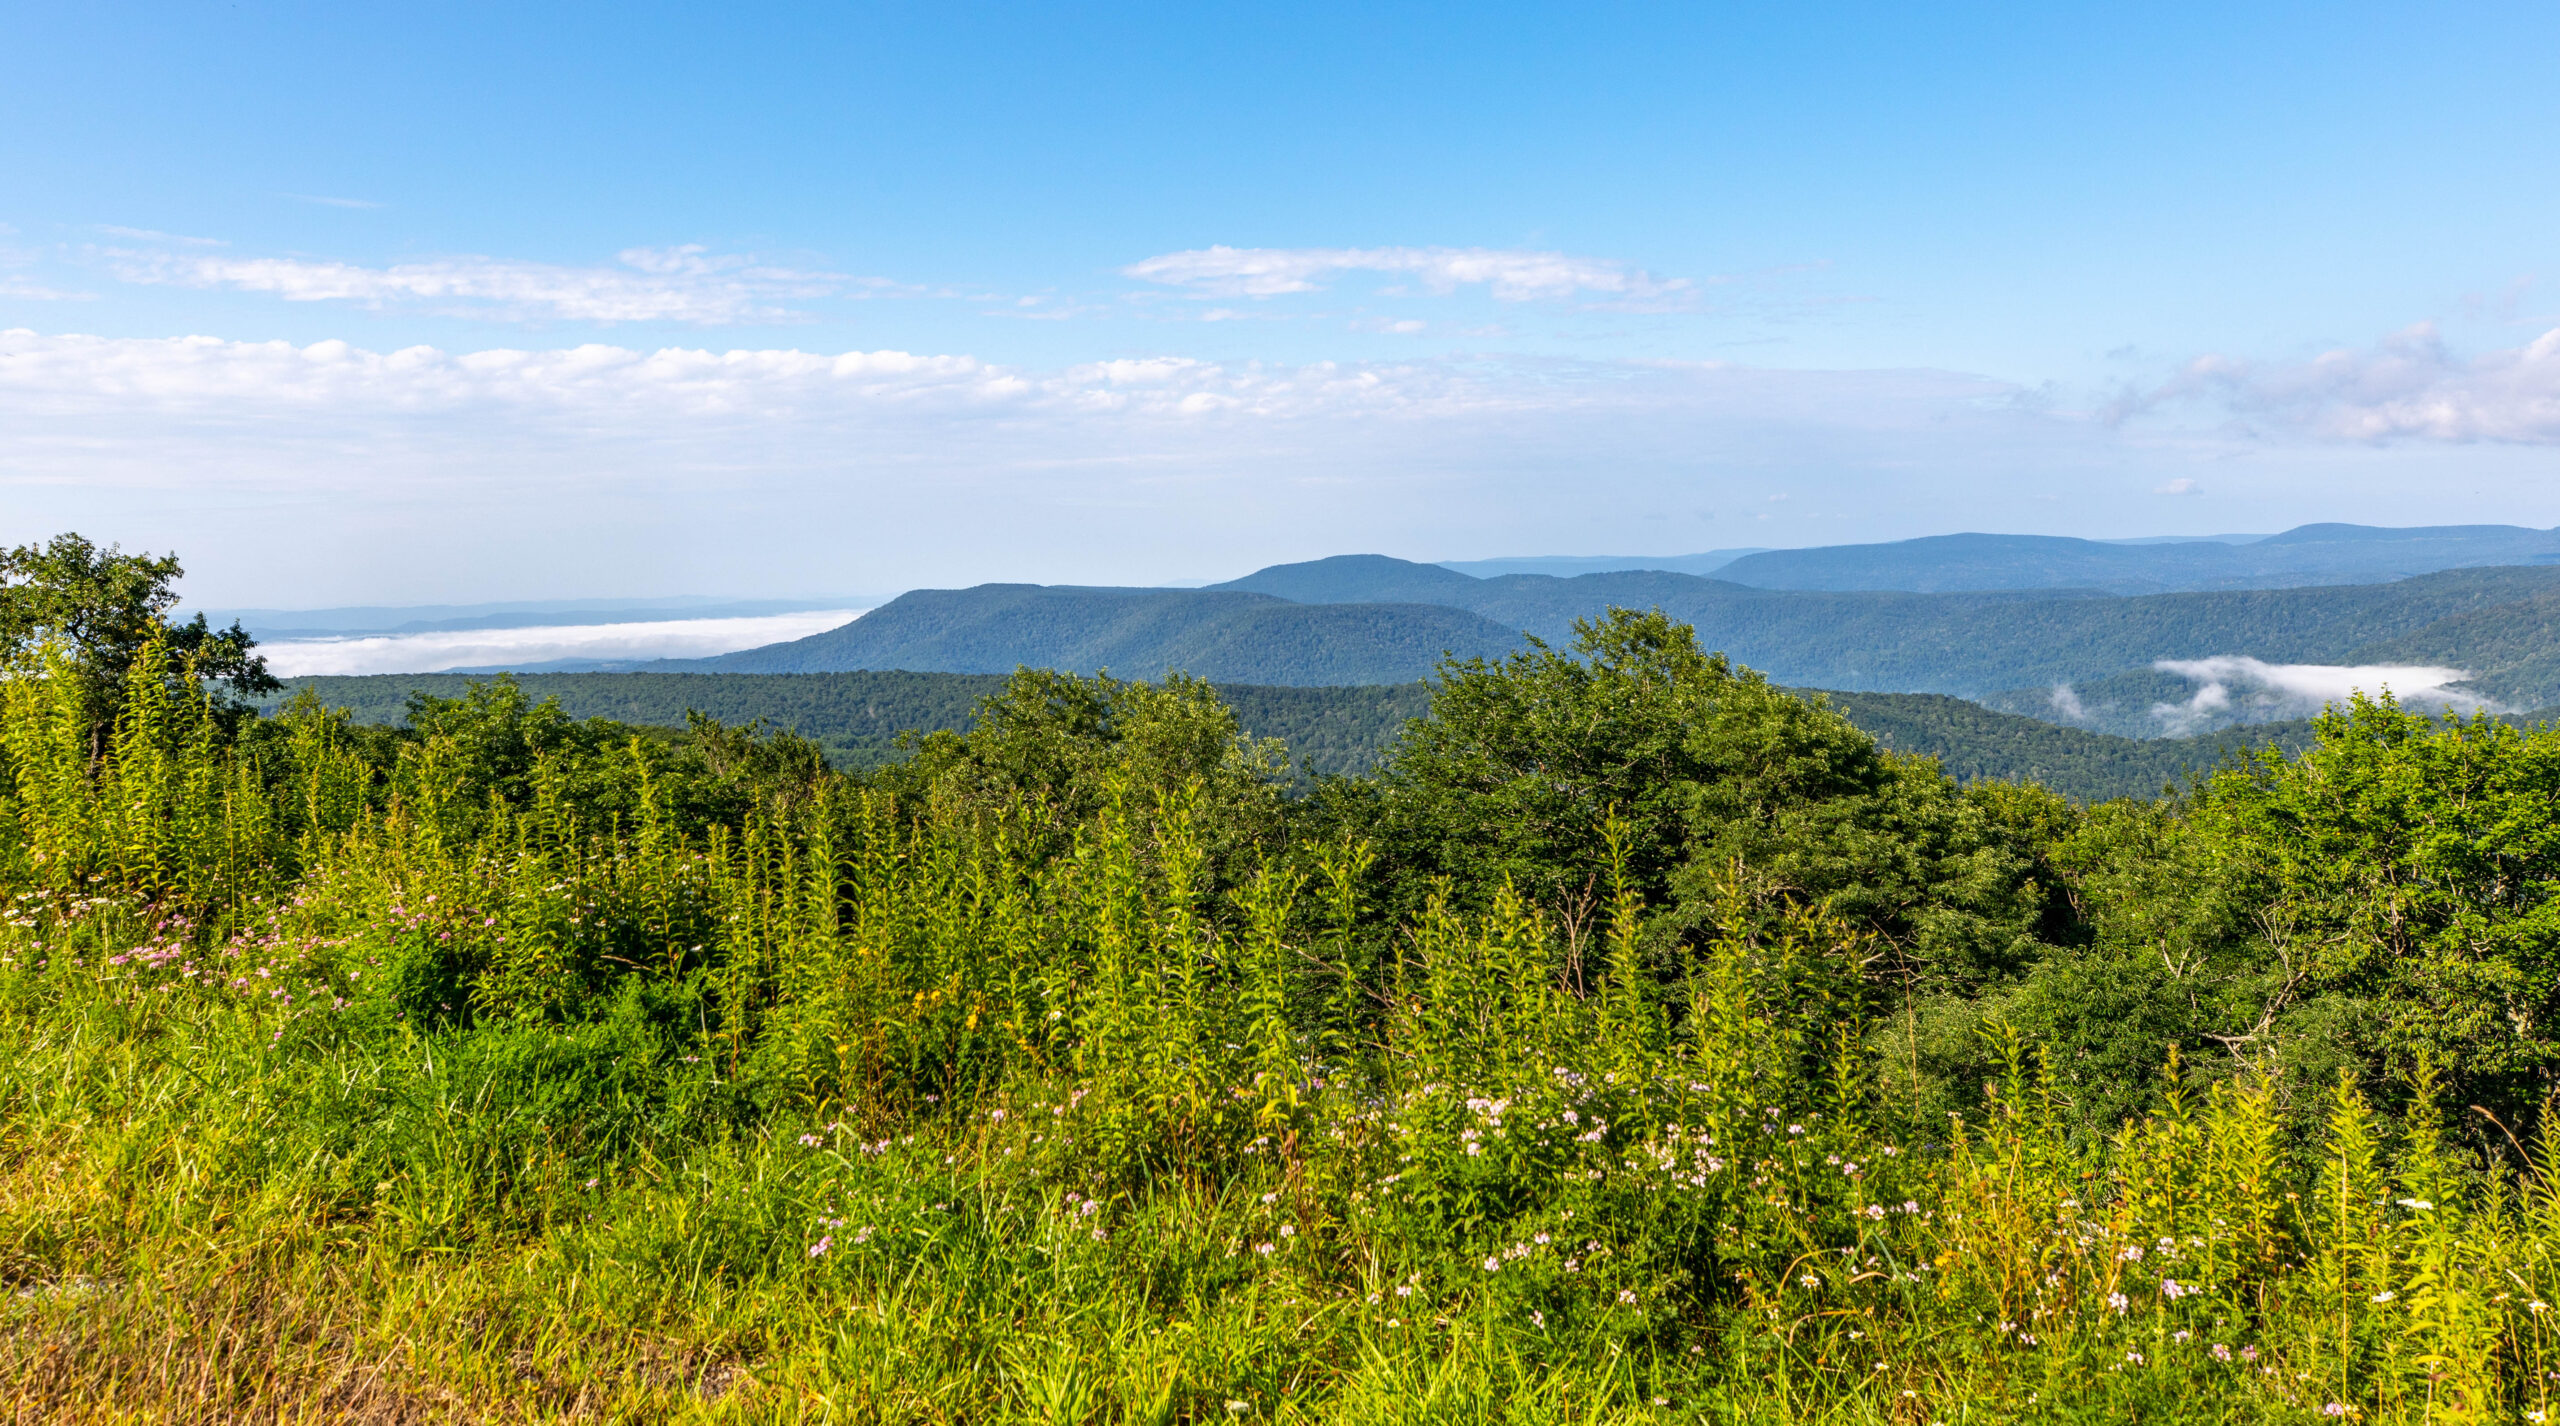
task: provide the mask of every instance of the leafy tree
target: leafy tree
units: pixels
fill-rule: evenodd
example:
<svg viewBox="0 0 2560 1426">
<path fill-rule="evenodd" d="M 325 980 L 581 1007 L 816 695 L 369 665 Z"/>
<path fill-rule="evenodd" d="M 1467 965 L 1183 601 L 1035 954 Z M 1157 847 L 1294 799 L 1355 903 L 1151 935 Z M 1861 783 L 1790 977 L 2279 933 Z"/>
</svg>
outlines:
<svg viewBox="0 0 2560 1426">
<path fill-rule="evenodd" d="M 2295 761 L 2269 756 L 2214 780 L 2189 827 L 2210 874 L 2209 891 L 2188 901 L 2187 923 L 2248 947 L 2264 981 L 2251 1021 L 2220 1027 L 2227 1044 L 2293 1061 L 2335 1058 L 2358 1064 L 2374 1080 L 2412 1078 L 2421 1059 L 2431 1060 L 2455 1109 L 2475 1103 L 2506 1116 L 2525 1115 L 2560 1083 L 2560 740 L 2481 717 L 2437 720 L 2361 696 L 2319 719 L 2320 743 Z"/>
<path fill-rule="evenodd" d="M 1286 826 L 1287 751 L 1277 740 L 1250 738 L 1211 683 L 1177 674 L 1157 685 L 1025 668 L 1014 673 L 1000 690 L 980 700 L 969 732 L 937 731 L 909 740 L 910 758 L 877 774 L 878 785 L 906 796 L 954 798 L 993 806 L 1020 799 L 1045 805 L 1063 828 L 1093 817 L 1114 795 L 1129 798 L 1142 816 L 1174 793 L 1189 796 L 1198 830 L 1224 884 L 1250 872 L 1246 863 L 1276 843 Z"/>
<path fill-rule="evenodd" d="M 1893 756 L 1823 703 L 1797 697 L 1699 647 L 1693 630 L 1660 614 L 1615 610 L 1604 620 L 1580 622 L 1570 653 L 1539 643 L 1498 663 L 1474 660 L 1445 665 L 1430 716 L 1414 722 L 1385 772 L 1372 816 L 1410 903 L 1441 882 L 1463 899 L 1487 899 L 1504 880 L 1578 925 L 1608 892 L 1613 822 L 1635 892 L 1669 909 L 1655 919 L 1655 935 L 1686 940 L 1709 933 L 1729 906 L 1737 872 L 1754 891 L 1830 907 L 1876 937 L 1888 963 L 1911 981 L 1955 988 L 2014 973 L 2035 950 L 2033 933 L 2049 910 L 2031 855 L 2040 822 L 2067 813 L 2056 798 L 1963 794 L 1930 760 Z"/>
<path fill-rule="evenodd" d="M 41 545 L 25 545 L 0 552 L 0 657 L 23 657 L 49 640 L 66 650 L 89 712 L 93 744 L 101 743 L 120 704 L 126 678 L 142 649 L 157 635 L 166 637 L 175 664 L 199 679 L 220 684 L 227 693 L 216 705 L 227 727 L 237 727 L 253 700 L 283 687 L 253 651 L 256 641 L 236 620 L 228 629 L 212 629 L 203 613 L 179 624 L 167 618 L 179 600 L 172 586 L 184 574 L 177 557 L 122 553 L 116 546 L 99 547 L 73 532 Z"/>
</svg>

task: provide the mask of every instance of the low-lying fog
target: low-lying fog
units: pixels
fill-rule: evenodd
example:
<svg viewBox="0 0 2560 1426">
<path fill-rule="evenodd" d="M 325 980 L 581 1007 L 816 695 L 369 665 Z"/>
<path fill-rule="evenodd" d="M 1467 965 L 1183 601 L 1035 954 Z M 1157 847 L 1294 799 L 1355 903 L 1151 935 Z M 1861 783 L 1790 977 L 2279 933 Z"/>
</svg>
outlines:
<svg viewBox="0 0 2560 1426">
<path fill-rule="evenodd" d="M 278 676 L 381 674 L 530 666 L 566 660 L 643 660 L 704 657 L 801 638 L 846 624 L 866 610 L 838 609 L 749 617 L 682 619 L 588 625 L 566 625 L 277 640 L 259 647 Z"/>
</svg>

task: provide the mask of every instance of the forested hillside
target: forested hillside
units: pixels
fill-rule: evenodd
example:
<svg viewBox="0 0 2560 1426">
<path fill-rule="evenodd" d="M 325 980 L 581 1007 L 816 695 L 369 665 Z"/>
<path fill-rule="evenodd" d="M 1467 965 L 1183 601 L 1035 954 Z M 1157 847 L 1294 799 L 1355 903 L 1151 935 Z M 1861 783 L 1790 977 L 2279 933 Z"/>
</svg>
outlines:
<svg viewBox="0 0 2560 1426">
<path fill-rule="evenodd" d="M 783 671 L 879 668 L 992 673 L 1019 664 L 1150 678 L 1176 669 L 1231 683 L 1306 684 L 1418 681 L 1447 653 L 1493 656 L 1521 644 L 1515 629 L 1557 643 L 1570 641 L 1574 623 L 1616 608 L 1657 609 L 1695 627 L 1706 644 L 1789 685 L 1881 692 L 1930 692 L 1999 700 L 2004 710 L 2053 719 L 2052 687 L 2132 676 L 2155 683 L 2154 660 L 2243 655 L 2271 663 L 2352 664 L 2413 660 L 2475 670 L 2474 691 L 2512 709 L 2560 704 L 2560 659 L 2550 655 L 2551 609 L 2560 606 L 2560 566 L 2459 569 L 2389 583 L 2148 595 L 1770 591 L 1668 572 L 1479 578 L 1378 556 L 1353 556 L 1265 570 L 1225 588 L 1198 591 L 1053 589 L 1015 585 L 910 593 L 838 631 L 686 667 Z M 2105 731 L 2146 733 L 2149 701 L 2128 696 Z"/>
<path fill-rule="evenodd" d="M 535 700 L 556 699 L 570 716 L 678 729 L 694 711 L 733 725 L 760 722 L 814 739 L 840 767 L 870 767 L 897 756 L 896 738 L 905 731 L 968 730 L 978 701 L 1004 685 L 1002 676 L 883 671 L 809 675 L 691 674 L 525 674 L 513 680 Z M 2236 751 L 2273 744 L 2298 751 L 2310 726 L 2298 721 L 2180 739 L 2131 740 L 1998 712 L 1950 696 L 1800 691 L 1827 698 L 1853 723 L 1894 750 L 1937 757 L 1959 781 L 2034 781 L 2079 801 L 2152 796 L 2217 766 Z M 1428 710 L 1429 689 L 1418 684 L 1332 687 L 1217 686 L 1247 733 L 1286 742 L 1295 768 L 1309 775 L 1369 773 L 1412 719 Z M 367 723 L 401 724 L 411 693 L 452 700 L 486 679 L 457 675 L 383 675 L 294 679 L 272 706 L 303 690 Z"/>
<path fill-rule="evenodd" d="M 2302 526 L 2279 534 L 2105 541 L 2063 537 L 1968 533 L 1878 543 L 1779 550 L 1741 549 L 1662 557 L 1541 557 L 1441 562 L 1441 567 L 1480 577 L 1514 574 L 1571 575 L 1637 570 L 1711 574 L 1734 583 L 1771 589 L 1944 591 L 2008 589 L 2078 589 L 2130 594 L 2225 588 L 2263 588 L 2388 581 L 2451 568 L 2545 564 L 2560 560 L 2560 531 L 2500 525 L 2394 528 L 2329 523 Z"/>
<path fill-rule="evenodd" d="M 697 712 L 734 726 L 755 723 L 800 734 L 820 744 L 839 767 L 870 767 L 895 757 L 900 733 L 969 729 L 978 703 L 1005 685 L 1003 675 L 870 671 L 830 674 L 523 674 L 512 678 L 535 701 L 556 699 L 569 716 L 679 729 Z M 1366 773 L 1409 720 L 1428 708 L 1428 690 L 1416 683 L 1319 687 L 1221 685 L 1216 689 L 1248 734 L 1285 741 L 1296 769 L 1310 775 Z M 270 702 L 274 707 L 307 688 L 327 706 L 347 708 L 358 723 L 404 724 L 409 697 L 460 698 L 486 677 L 429 674 L 298 678 Z"/>
<path fill-rule="evenodd" d="M 2508 526 L 2389 528 L 2317 523 L 2245 543 L 2202 541 L 2121 543 L 2048 536 L 1961 534 L 1882 543 L 1761 552 L 1717 567 L 1717 578 L 1772 589 L 1953 591 L 1958 590 L 2083 588 L 2120 594 L 2385 582 L 2452 568 L 2560 562 L 2560 531 Z"/>
<path fill-rule="evenodd" d="M 1216 681 L 1300 686 L 1409 682 L 1422 678 L 1442 655 L 1496 655 L 1516 645 L 1516 633 L 1445 605 L 1380 602 L 1317 606 L 1239 592 L 1092 589 L 989 584 L 962 591 L 913 591 L 847 625 L 812 637 L 696 662 L 704 671 L 786 673 L 887 669 L 996 674 L 1023 665 L 1151 679 L 1180 671 Z"/>
</svg>

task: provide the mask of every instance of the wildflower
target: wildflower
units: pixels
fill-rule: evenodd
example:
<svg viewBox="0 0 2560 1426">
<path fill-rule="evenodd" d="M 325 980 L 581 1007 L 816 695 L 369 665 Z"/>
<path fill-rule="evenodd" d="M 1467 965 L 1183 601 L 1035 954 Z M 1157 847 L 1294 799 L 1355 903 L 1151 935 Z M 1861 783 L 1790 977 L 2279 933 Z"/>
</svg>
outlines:
<svg viewBox="0 0 2560 1426">
<path fill-rule="evenodd" d="M 1493 1273 L 1498 1271 L 1501 1265 L 1501 1259 L 1497 1256 L 1486 1258 L 1482 1264 L 1484 1272 Z"/>
<path fill-rule="evenodd" d="M 832 1246 L 832 1235 L 826 1235 L 808 1248 L 808 1256 L 815 1258 L 825 1255 Z"/>
<path fill-rule="evenodd" d="M 1250 1409 L 1247 1402 L 1235 1399 L 1231 1399 L 1226 1402 L 1227 1411 L 1232 1414 L 1240 1414 Z"/>
<path fill-rule="evenodd" d="M 2253 1346 L 2247 1346 L 2242 1349 L 2240 1354 L 2243 1360 L 2252 1363 L 2256 1362 L 2258 1357 L 2257 1349 Z"/>
<path fill-rule="evenodd" d="M 2129 1302 L 2126 1296 L 2120 1292 L 2111 1292 L 2106 1299 L 2109 1306 L 2119 1314 L 2123 1314 L 2128 1310 Z"/>
<path fill-rule="evenodd" d="M 1869 1205 L 1863 1211 L 1865 1216 L 1872 1220 L 1879 1220 L 1886 1216 L 1886 1210 L 1880 1205 Z"/>
<path fill-rule="evenodd" d="M 1279 1235 L 1283 1238 L 1289 1238 L 1294 1237 L 1296 1231 L 1293 1225 L 1284 1224 L 1279 1229 Z"/>
<path fill-rule="evenodd" d="M 2217 1362 L 2229 1362 L 2233 1356 L 2227 1345 L 2220 1343 L 2214 1343 L 2210 1349 L 2210 1353 Z"/>
<path fill-rule="evenodd" d="M 1254 1251 L 1258 1254 L 1268 1256 L 1274 1251 L 1274 1245 L 1268 1241 L 1257 1245 Z"/>
<path fill-rule="evenodd" d="M 1907 1214 L 1915 1214 L 1920 1211 L 1920 1207 L 1915 1200 L 1906 1200 L 1901 1206 L 1901 1211 Z"/>
<path fill-rule="evenodd" d="M 2322 1408 L 2322 1415 L 2333 1417 L 2343 1416 L 2347 1409 L 2343 1404 L 2334 1401 L 2325 1404 Z"/>
<path fill-rule="evenodd" d="M 1409 1298 L 1413 1290 L 1410 1284 L 1396 1286 L 1395 1295 L 1400 1298 Z"/>
<path fill-rule="evenodd" d="M 1808 1273 L 1801 1277 L 1799 1281 L 1801 1286 L 1809 1290 L 1819 1288 L 1821 1284 L 1821 1280 L 1816 1274 Z"/>
<path fill-rule="evenodd" d="M 821 1139 L 817 1134 L 808 1133 L 799 1136 L 799 1141 L 802 1145 L 813 1147 L 821 1144 Z"/>
<path fill-rule="evenodd" d="M 2140 1262 L 2144 1256 L 2144 1250 L 2138 1245 L 2129 1245 L 2120 1252 L 2121 1261 L 2132 1262 Z"/>
<path fill-rule="evenodd" d="M 2386 1290 L 2373 1296 L 2369 1301 L 2375 1305 L 2388 1304 L 2396 1299 L 2396 1291 Z"/>
<path fill-rule="evenodd" d="M 2138 1351 L 2128 1351 L 2124 1359 L 2126 1363 L 2134 1365 L 2143 1365 L 2146 1360 L 2143 1354 Z"/>
<path fill-rule="evenodd" d="M 1634 1305 L 1636 1301 L 1636 1294 L 1631 1290 L 1621 1290 L 1618 1294 L 1618 1302 L 1622 1305 Z"/>
<path fill-rule="evenodd" d="M 2173 1341 L 2182 1344 L 2191 1339 L 2191 1332 L 2185 1329 L 2181 1329 L 2173 1334 Z"/>
<path fill-rule="evenodd" d="M 1533 1326 L 1542 1329 L 1545 1325 L 1545 1319 L 1542 1311 L 1533 1310 L 1530 1315 Z"/>
<path fill-rule="evenodd" d="M 2164 1278 L 2160 1285 L 2160 1293 L 2172 1302 L 2197 1290 L 2191 1286 L 2181 1285 L 2173 1279 Z"/>
<path fill-rule="evenodd" d="M 2404 1198 L 2396 1200 L 2399 1205 L 2415 1211 L 2424 1211 L 2431 1210 L 2434 1206 L 2430 1201 L 2413 1198 Z"/>
</svg>

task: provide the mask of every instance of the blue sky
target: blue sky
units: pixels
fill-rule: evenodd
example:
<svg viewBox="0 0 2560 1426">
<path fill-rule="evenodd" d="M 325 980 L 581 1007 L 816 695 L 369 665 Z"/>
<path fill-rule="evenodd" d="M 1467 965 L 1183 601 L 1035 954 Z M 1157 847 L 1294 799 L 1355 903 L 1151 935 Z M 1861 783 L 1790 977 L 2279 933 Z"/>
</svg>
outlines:
<svg viewBox="0 0 2560 1426">
<path fill-rule="evenodd" d="M 187 556 L 199 598 L 237 603 L 882 591 L 998 578 L 1148 583 L 1356 549 L 1432 558 L 1815 544 L 1983 528 L 2111 536 L 2278 528 L 2310 520 L 2560 522 L 2560 218 L 2559 11 L 2548 6 L 1644 7 L 274 6 L 14 7 L 0 29 L 0 540 L 69 529 Z"/>
</svg>

